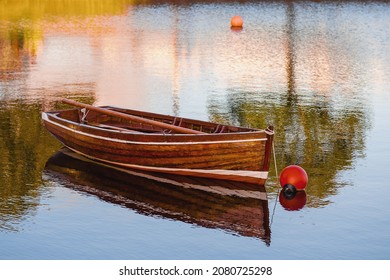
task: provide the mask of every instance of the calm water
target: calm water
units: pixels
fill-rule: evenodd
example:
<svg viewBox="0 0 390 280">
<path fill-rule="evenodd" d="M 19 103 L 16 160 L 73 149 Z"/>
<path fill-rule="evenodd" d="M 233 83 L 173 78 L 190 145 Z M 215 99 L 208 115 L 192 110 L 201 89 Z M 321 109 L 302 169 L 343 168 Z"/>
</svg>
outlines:
<svg viewBox="0 0 390 280">
<path fill-rule="evenodd" d="M 192 1 L 188 4 L 159 1 L 110 1 L 21 1 L 0 2 L 0 259 L 390 259 L 390 205 L 389 178 L 390 152 L 388 148 L 390 133 L 390 6 L 387 2 L 341 1 L 324 3 L 284 1 L 267 2 Z M 60 145 L 43 127 L 39 116 L 42 111 L 64 107 L 56 101 L 61 96 L 99 105 L 110 105 L 262 128 L 269 124 L 275 125 L 277 170 L 273 166 L 266 187 L 268 200 L 224 196 L 199 190 L 181 188 L 173 183 L 159 183 L 155 180 L 113 173 L 101 167 L 59 154 Z M 297 204 L 306 200 L 304 207 L 290 212 L 281 203 L 276 173 L 289 164 L 299 164 L 308 171 L 310 181 L 304 197 L 292 202 Z M 244 19 L 243 30 L 230 30 L 230 17 L 239 13 Z"/>
</svg>

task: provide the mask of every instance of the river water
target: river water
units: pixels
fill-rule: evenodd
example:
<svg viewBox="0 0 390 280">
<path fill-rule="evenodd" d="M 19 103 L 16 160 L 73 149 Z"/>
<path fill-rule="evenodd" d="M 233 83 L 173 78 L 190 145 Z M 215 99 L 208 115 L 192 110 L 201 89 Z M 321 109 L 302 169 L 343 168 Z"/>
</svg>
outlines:
<svg viewBox="0 0 390 280">
<path fill-rule="evenodd" d="M 353 1 L 263 1 L 97 1 L 22 0 L 0 2 L 0 259 L 390 259 L 389 149 L 390 127 L 390 6 L 387 2 Z M 43 128 L 40 112 L 66 107 L 57 101 L 61 96 L 96 105 L 109 105 L 260 128 L 273 124 L 276 132 L 275 141 L 276 167 L 273 161 L 265 189 L 268 199 L 259 199 L 225 196 L 200 190 L 189 190 L 172 183 L 160 183 L 153 179 L 121 174 L 59 152 L 61 145 Z M 279 195 L 278 176 L 282 168 L 291 164 L 299 164 L 309 173 L 309 183 L 305 192 L 287 205 Z M 230 29 L 230 18 L 237 14 L 244 18 L 244 28 Z"/>
</svg>

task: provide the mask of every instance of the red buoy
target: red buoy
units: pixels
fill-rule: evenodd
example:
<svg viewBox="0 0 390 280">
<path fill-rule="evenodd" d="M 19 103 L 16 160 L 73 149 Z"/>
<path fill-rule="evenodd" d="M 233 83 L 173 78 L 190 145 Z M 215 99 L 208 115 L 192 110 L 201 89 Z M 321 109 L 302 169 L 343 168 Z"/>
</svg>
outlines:
<svg viewBox="0 0 390 280">
<path fill-rule="evenodd" d="M 295 165 L 291 165 L 286 167 L 282 170 L 280 177 L 280 184 L 283 188 L 287 185 L 291 185 L 295 187 L 297 191 L 305 189 L 308 183 L 308 176 L 306 172 L 302 167 Z"/>
<path fill-rule="evenodd" d="M 241 16 L 237 15 L 235 16 L 233 16 L 231 20 L 231 27 L 237 27 L 242 28 L 243 24 L 243 18 L 242 20 Z"/>
</svg>

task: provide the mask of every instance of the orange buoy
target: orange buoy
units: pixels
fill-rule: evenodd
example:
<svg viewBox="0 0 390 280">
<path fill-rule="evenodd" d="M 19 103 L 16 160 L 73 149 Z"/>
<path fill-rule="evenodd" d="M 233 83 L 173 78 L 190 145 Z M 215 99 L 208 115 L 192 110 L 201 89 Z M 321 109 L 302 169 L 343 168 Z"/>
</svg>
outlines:
<svg viewBox="0 0 390 280">
<path fill-rule="evenodd" d="M 235 15 L 237 16 L 233 16 L 231 20 L 231 27 L 237 27 L 242 28 L 243 26 L 243 18 L 242 20 L 241 16 Z"/>
</svg>

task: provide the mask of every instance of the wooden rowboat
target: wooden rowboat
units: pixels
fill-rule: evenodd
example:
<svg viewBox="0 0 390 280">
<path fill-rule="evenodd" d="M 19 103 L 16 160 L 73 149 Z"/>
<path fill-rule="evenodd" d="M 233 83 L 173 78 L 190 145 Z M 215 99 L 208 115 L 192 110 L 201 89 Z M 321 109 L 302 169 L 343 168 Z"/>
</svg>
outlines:
<svg viewBox="0 0 390 280">
<path fill-rule="evenodd" d="M 41 113 L 45 127 L 61 142 L 70 149 L 91 159 L 124 168 L 191 176 L 264 184 L 267 179 L 274 131 L 271 126 L 264 130 L 225 125 L 203 121 L 106 106 L 98 107 L 80 103 L 70 100 L 65 99 L 61 101 L 79 108 Z"/>
<path fill-rule="evenodd" d="M 231 234 L 249 237 L 263 240 L 268 247 L 271 240 L 270 220 L 267 193 L 263 185 L 188 176 L 124 169 L 92 160 L 71 151 L 66 148 L 62 148 L 47 161 L 43 175 L 44 179 L 83 193 L 87 193 L 107 202 L 120 205 L 143 215 L 184 222 L 205 228 L 221 230 Z"/>
</svg>

